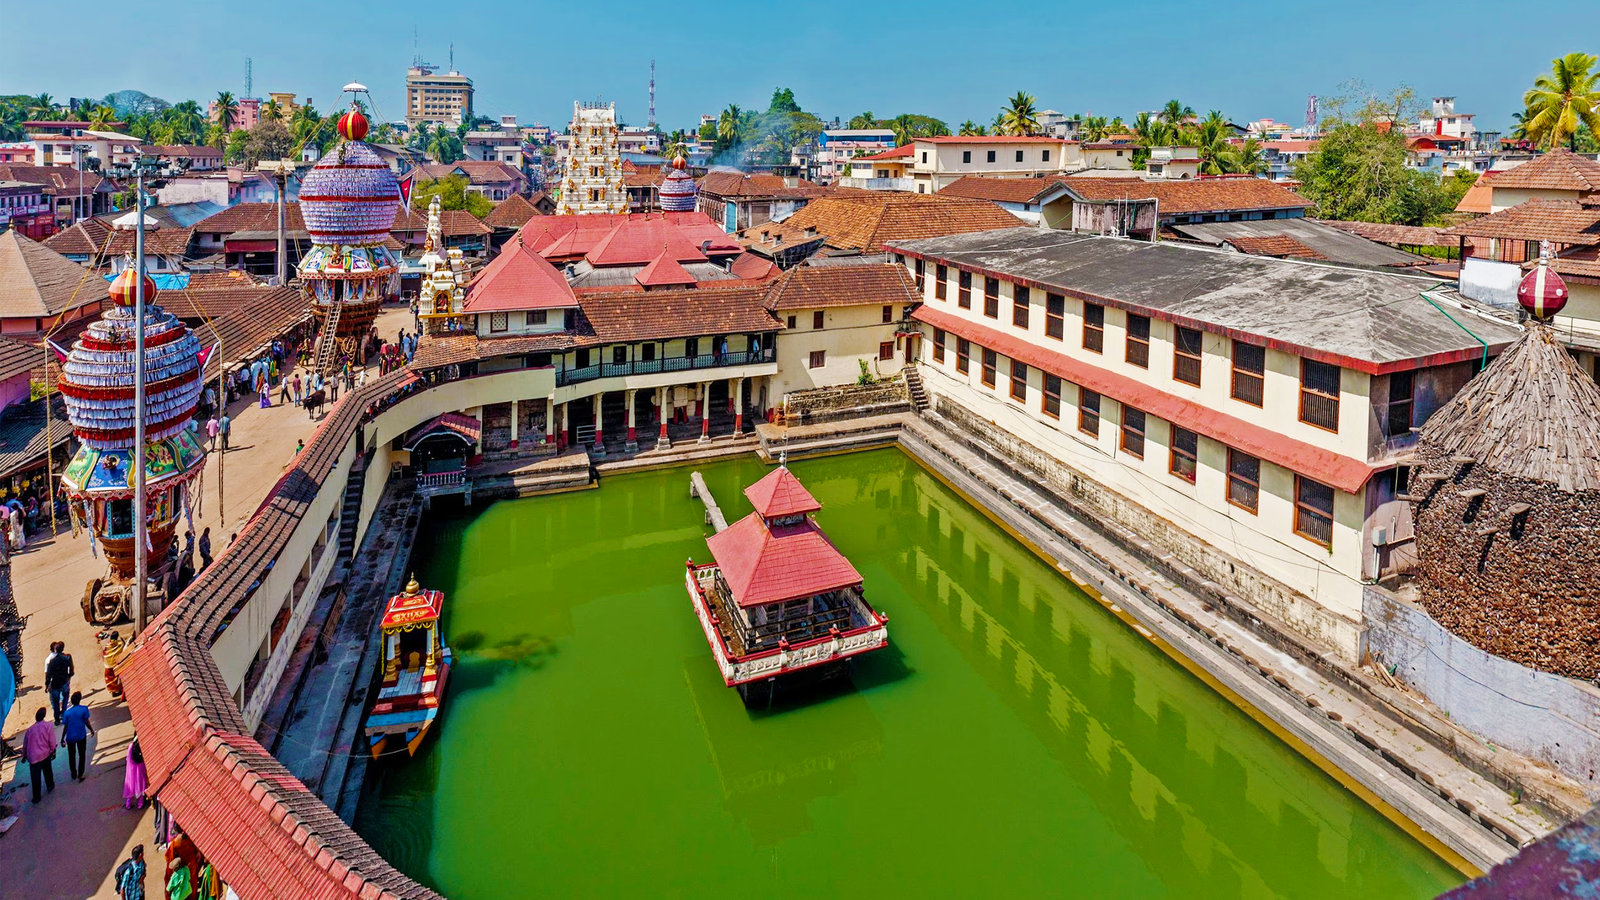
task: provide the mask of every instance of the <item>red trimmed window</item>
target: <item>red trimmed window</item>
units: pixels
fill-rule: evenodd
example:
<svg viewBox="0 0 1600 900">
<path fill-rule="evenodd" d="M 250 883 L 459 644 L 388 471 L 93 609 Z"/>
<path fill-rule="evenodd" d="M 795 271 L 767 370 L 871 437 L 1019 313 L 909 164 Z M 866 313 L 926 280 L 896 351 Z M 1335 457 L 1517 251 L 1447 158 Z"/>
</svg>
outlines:
<svg viewBox="0 0 1600 900">
<path fill-rule="evenodd" d="M 1018 285 L 1014 287 L 1012 317 L 1014 327 L 1026 330 L 1029 325 L 1029 309 L 1031 298 L 1031 292 L 1029 288 Z"/>
<path fill-rule="evenodd" d="M 1010 396 L 1022 403 L 1026 403 L 1028 366 L 1013 359 L 1010 364 L 1011 377 L 1010 382 Z"/>
<path fill-rule="evenodd" d="M 1046 325 L 1045 330 L 1046 336 L 1058 340 L 1064 340 L 1064 297 L 1056 294 L 1047 294 L 1046 311 Z"/>
<path fill-rule="evenodd" d="M 958 273 L 958 306 L 963 309 L 971 309 L 971 288 L 972 276 L 970 272 L 960 270 Z"/>
<path fill-rule="evenodd" d="M 936 266 L 935 299 L 943 300 L 947 299 L 948 272 L 947 267 L 941 264 Z"/>
<path fill-rule="evenodd" d="M 1122 450 L 1135 457 L 1143 459 L 1145 450 L 1146 413 L 1123 403 L 1122 412 L 1122 422 L 1120 444 Z"/>
<path fill-rule="evenodd" d="M 1196 480 L 1198 438 L 1195 432 L 1172 425 L 1170 436 L 1169 472 L 1191 483 Z"/>
<path fill-rule="evenodd" d="M 984 386 L 991 388 L 995 386 L 998 354 L 995 350 L 984 348 L 982 354 L 982 362 L 981 381 Z"/>
<path fill-rule="evenodd" d="M 1264 404 L 1264 379 L 1265 347 L 1244 343 L 1234 339 L 1232 343 L 1233 357 L 1231 396 L 1235 399 L 1260 407 Z"/>
<path fill-rule="evenodd" d="M 1061 402 L 1061 379 L 1053 374 L 1045 373 L 1043 377 L 1043 396 L 1041 410 L 1045 415 L 1055 419 L 1059 419 Z"/>
<path fill-rule="evenodd" d="M 1080 388 L 1078 426 L 1079 430 L 1089 435 L 1099 437 L 1100 427 L 1101 395 L 1086 388 Z"/>
<path fill-rule="evenodd" d="M 888 361 L 894 358 L 895 345 L 893 341 L 880 342 L 878 350 L 878 357 L 879 361 Z"/>
<path fill-rule="evenodd" d="M 1303 358 L 1301 362 L 1300 421 L 1337 433 L 1338 428 L 1341 370 L 1338 366 Z"/>
<path fill-rule="evenodd" d="M 941 329 L 935 328 L 933 332 L 933 346 L 932 357 L 934 362 L 939 363 L 943 363 L 945 359 L 946 341 L 946 332 Z"/>
<path fill-rule="evenodd" d="M 1000 282 L 996 279 L 985 277 L 983 314 L 987 317 L 997 319 L 999 315 L 999 290 Z"/>
<path fill-rule="evenodd" d="M 1331 548 L 1334 516 L 1334 488 L 1296 474 L 1295 483 L 1295 533 L 1327 548 Z"/>
<path fill-rule="evenodd" d="M 1092 352 L 1099 353 L 1103 352 L 1104 342 L 1104 306 L 1085 302 L 1083 318 L 1083 335 L 1082 344 L 1084 348 Z"/>
<path fill-rule="evenodd" d="M 1228 454 L 1228 474 L 1227 501 L 1254 514 L 1258 511 L 1259 498 L 1260 462 L 1258 458 L 1229 447 Z"/>
<path fill-rule="evenodd" d="M 1141 367 L 1148 368 L 1149 362 L 1150 329 L 1150 319 L 1144 316 L 1128 313 L 1127 318 L 1125 357 L 1126 362 Z"/>
<path fill-rule="evenodd" d="M 1175 328 L 1174 347 L 1174 363 L 1173 376 L 1175 380 L 1195 386 L 1201 385 L 1202 334 L 1199 330 L 1178 326 Z"/>
<path fill-rule="evenodd" d="M 957 338 L 956 362 L 956 366 L 958 373 L 965 374 L 969 373 L 970 367 L 970 342 L 964 338 Z"/>
</svg>

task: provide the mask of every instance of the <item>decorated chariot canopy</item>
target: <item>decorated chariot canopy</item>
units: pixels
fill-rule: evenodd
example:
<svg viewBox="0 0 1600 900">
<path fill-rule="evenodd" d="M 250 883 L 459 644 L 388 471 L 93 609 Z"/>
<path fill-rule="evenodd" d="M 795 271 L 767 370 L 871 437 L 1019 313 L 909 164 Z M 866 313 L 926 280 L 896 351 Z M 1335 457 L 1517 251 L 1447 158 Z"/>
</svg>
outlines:
<svg viewBox="0 0 1600 900">
<path fill-rule="evenodd" d="M 109 290 L 113 305 L 76 340 L 70 353 L 54 347 L 63 364 L 59 384 L 74 431 L 87 450 L 131 450 L 134 444 L 135 294 L 137 275 L 130 265 L 112 283 Z M 158 442 L 180 435 L 191 421 L 203 388 L 203 367 L 210 350 L 202 349 L 198 338 L 181 320 L 152 302 L 157 293 L 153 280 L 145 276 L 146 307 L 144 320 L 146 411 L 146 441 Z"/>
<path fill-rule="evenodd" d="M 62 476 L 63 488 L 72 496 L 90 496 L 101 499 L 124 499 L 133 497 L 131 450 L 103 450 L 84 445 L 74 456 Z M 205 452 L 194 433 L 185 430 L 172 437 L 148 444 L 146 455 L 146 488 L 152 492 L 163 490 L 171 483 L 186 480 L 197 472 L 204 460 Z"/>
<path fill-rule="evenodd" d="M 358 109 L 353 108 L 338 119 L 337 129 L 343 141 L 321 159 L 305 177 L 300 190 L 299 202 L 307 231 L 314 245 L 337 247 L 380 247 L 390 234 L 400 201 L 400 189 L 394 174 L 371 147 L 360 139 L 367 134 L 367 121 Z"/>
<path fill-rule="evenodd" d="M 691 174 L 688 170 L 687 162 L 681 153 L 672 161 L 658 190 L 659 203 L 663 211 L 693 211 L 696 205 L 697 187 Z"/>
</svg>

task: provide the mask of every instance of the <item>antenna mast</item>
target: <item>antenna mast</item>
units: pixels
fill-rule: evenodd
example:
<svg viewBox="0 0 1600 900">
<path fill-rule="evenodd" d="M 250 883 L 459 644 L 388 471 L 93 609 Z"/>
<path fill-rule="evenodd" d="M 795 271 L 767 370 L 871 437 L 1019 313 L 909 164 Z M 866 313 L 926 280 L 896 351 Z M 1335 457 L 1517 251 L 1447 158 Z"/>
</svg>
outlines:
<svg viewBox="0 0 1600 900">
<path fill-rule="evenodd" d="M 655 93 L 655 60 L 653 57 L 650 62 L 649 101 L 648 127 L 654 132 L 656 126 Z"/>
<path fill-rule="evenodd" d="M 244 82 L 244 99 L 253 99 L 252 58 L 246 57 L 246 66 Z"/>
</svg>

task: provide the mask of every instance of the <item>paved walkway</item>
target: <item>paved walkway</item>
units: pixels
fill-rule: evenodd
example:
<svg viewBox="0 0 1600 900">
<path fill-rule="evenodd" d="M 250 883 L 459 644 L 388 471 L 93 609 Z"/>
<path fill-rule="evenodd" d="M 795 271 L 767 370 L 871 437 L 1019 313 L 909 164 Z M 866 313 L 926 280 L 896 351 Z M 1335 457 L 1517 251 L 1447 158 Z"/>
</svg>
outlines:
<svg viewBox="0 0 1600 900">
<path fill-rule="evenodd" d="M 125 704 L 111 697 L 104 687 L 95 627 L 84 622 L 80 602 L 86 583 L 104 572 L 104 560 L 90 557 L 88 539 L 64 530 L 53 539 L 40 535 L 12 559 L 13 588 L 21 614 L 31 617 L 23 636 L 25 667 L 20 676 L 18 703 L 5 718 L 3 734 L 20 750 L 20 735 L 48 699 L 42 687 L 43 665 L 51 641 L 64 641 L 79 673 L 72 683 L 92 710 L 95 735 L 90 739 L 87 778 L 82 785 L 69 781 L 64 749 L 55 762 L 56 790 L 36 806 L 29 803 L 28 767 L 14 758 L 0 764 L 0 800 L 16 807 L 20 818 L 0 840 L 0 883 L 8 887 L 0 895 L 59 898 L 115 898 L 110 875 L 134 844 L 144 843 L 151 873 L 147 878 L 147 895 L 158 896 L 161 867 L 153 841 L 153 817 L 148 807 L 142 812 L 125 811 L 121 799 L 125 755 L 135 732 Z M 302 409 L 291 405 L 260 409 L 254 401 L 240 401 L 229 407 L 233 422 L 230 452 L 210 455 L 203 478 L 201 514 L 194 517 L 196 534 L 210 526 L 214 555 L 219 555 L 293 460 L 297 441 L 309 438 L 316 425 Z M 401 328 L 412 331 L 410 313 L 399 308 L 385 311 L 378 320 L 379 334 L 391 340 Z M 117 626 L 126 637 L 131 625 Z"/>
</svg>

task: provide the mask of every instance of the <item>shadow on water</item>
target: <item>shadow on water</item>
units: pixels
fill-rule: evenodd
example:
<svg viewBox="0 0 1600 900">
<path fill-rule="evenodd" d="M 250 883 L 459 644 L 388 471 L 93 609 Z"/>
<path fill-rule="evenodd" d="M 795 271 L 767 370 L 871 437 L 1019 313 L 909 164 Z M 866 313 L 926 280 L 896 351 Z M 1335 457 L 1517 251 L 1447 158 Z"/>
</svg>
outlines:
<svg viewBox="0 0 1600 900">
<path fill-rule="evenodd" d="M 769 702 L 763 701 L 746 707 L 750 721 L 759 721 L 818 706 L 843 698 L 870 692 L 909 678 L 916 673 L 906 661 L 904 651 L 891 640 L 885 648 L 851 659 L 847 667 L 831 675 L 811 675 L 800 673 L 788 676 L 775 689 Z"/>
</svg>

